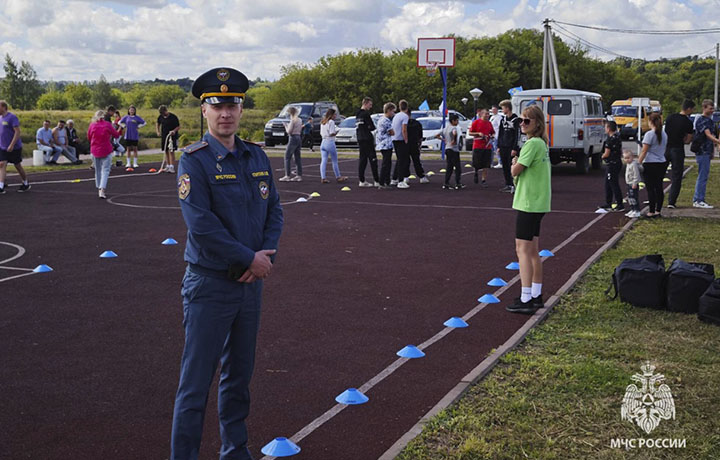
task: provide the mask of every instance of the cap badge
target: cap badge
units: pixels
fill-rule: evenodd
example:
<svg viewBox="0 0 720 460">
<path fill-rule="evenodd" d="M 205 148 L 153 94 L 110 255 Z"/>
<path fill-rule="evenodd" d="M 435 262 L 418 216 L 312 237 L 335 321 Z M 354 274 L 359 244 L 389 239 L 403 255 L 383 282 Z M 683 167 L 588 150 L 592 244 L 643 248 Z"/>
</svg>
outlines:
<svg viewBox="0 0 720 460">
<path fill-rule="evenodd" d="M 223 83 L 220 87 L 220 91 L 223 93 L 227 93 L 228 91 L 228 86 L 224 84 Z"/>
<path fill-rule="evenodd" d="M 221 70 L 218 70 L 216 75 L 219 81 L 223 81 L 223 82 L 228 80 L 230 76 L 230 72 L 228 70 L 224 69 L 219 69 Z"/>
</svg>

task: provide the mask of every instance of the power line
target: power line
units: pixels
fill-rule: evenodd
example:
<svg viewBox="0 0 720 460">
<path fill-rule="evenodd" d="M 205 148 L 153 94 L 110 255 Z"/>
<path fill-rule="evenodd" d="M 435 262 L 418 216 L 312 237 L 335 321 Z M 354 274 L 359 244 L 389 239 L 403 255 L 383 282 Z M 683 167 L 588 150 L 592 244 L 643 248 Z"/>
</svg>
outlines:
<svg viewBox="0 0 720 460">
<path fill-rule="evenodd" d="M 631 34 L 660 35 L 696 35 L 720 33 L 720 28 L 683 29 L 671 30 L 655 30 L 633 29 L 611 28 L 578 24 L 559 21 L 552 19 L 549 21 L 556 24 L 560 24 L 573 27 L 609 32 L 613 32 Z"/>
<path fill-rule="evenodd" d="M 593 49 L 602 53 L 611 55 L 625 59 L 632 60 L 644 60 L 646 59 L 635 58 L 620 54 L 611 50 L 595 44 L 560 26 L 556 21 L 551 21 L 557 23 L 553 29 L 553 30 L 560 35 L 561 35 L 570 40 L 578 41 L 580 43 L 591 49 Z M 715 45 L 707 50 L 697 54 L 696 56 L 701 57 L 707 54 L 715 52 Z M 665 58 L 669 60 L 674 58 Z"/>
</svg>

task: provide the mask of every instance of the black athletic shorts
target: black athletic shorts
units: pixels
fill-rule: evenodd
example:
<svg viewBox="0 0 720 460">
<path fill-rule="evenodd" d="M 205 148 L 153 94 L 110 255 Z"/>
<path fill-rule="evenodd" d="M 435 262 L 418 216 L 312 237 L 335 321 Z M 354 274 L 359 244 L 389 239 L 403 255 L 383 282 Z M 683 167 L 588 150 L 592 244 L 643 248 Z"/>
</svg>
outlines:
<svg viewBox="0 0 720 460">
<path fill-rule="evenodd" d="M 0 161 L 6 161 L 12 164 L 17 164 L 22 162 L 22 149 L 21 147 L 9 152 L 3 149 L 0 149 Z"/>
<path fill-rule="evenodd" d="M 138 140 L 134 140 L 126 139 L 124 141 L 126 147 L 133 146 L 138 146 Z"/>
<path fill-rule="evenodd" d="M 522 211 L 518 211 L 516 223 L 516 239 L 532 241 L 534 237 L 540 237 L 540 231 L 541 221 L 545 214 L 546 213 L 531 213 Z"/>
<path fill-rule="evenodd" d="M 490 168 L 491 164 L 492 155 L 492 151 L 489 149 L 473 149 L 472 156 L 472 164 L 475 169 L 483 169 Z"/>
</svg>

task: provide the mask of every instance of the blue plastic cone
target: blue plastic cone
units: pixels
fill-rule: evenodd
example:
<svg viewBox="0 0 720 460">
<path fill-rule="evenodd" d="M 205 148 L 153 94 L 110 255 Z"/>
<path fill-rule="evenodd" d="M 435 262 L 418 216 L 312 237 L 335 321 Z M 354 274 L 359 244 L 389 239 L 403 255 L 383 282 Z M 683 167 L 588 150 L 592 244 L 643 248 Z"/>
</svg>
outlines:
<svg viewBox="0 0 720 460">
<path fill-rule="evenodd" d="M 539 255 L 542 257 L 553 257 L 554 255 L 554 253 L 549 250 L 545 249 L 539 252 Z"/>
<path fill-rule="evenodd" d="M 42 265 L 38 265 L 33 271 L 35 273 L 42 273 L 49 272 L 53 271 L 53 269 L 47 265 L 43 264 Z"/>
<path fill-rule="evenodd" d="M 399 356 L 405 358 L 420 358 L 425 356 L 425 353 L 420 350 L 414 345 L 408 345 L 396 353 Z"/>
<path fill-rule="evenodd" d="M 501 278 L 494 278 L 486 284 L 489 286 L 498 287 L 506 286 L 507 284 L 508 283 Z"/>
<path fill-rule="evenodd" d="M 519 263 L 517 262 L 510 262 L 505 268 L 509 270 L 519 270 Z"/>
<path fill-rule="evenodd" d="M 349 388 L 334 399 L 339 403 L 350 405 L 354 405 L 361 404 L 365 403 L 369 401 L 368 397 L 358 390 L 354 388 Z"/>
<path fill-rule="evenodd" d="M 468 324 L 462 319 L 458 317 L 452 317 L 448 320 L 443 324 L 447 327 L 456 328 L 463 328 L 468 327 Z"/>
<path fill-rule="evenodd" d="M 497 297 L 491 294 L 486 294 L 484 295 L 478 299 L 478 302 L 482 303 L 486 303 L 490 304 L 495 303 L 499 303 L 500 301 Z"/>
<path fill-rule="evenodd" d="M 117 254 L 112 251 L 108 251 L 110 250 L 103 252 L 100 256 L 100 258 L 113 258 L 118 257 Z"/>
<path fill-rule="evenodd" d="M 300 447 L 285 437 L 277 437 L 261 449 L 262 454 L 277 457 L 285 457 L 295 455 L 301 451 Z"/>
<path fill-rule="evenodd" d="M 166 238 L 162 243 L 162 245 L 177 245 L 178 243 L 175 239 L 171 238 Z"/>
</svg>

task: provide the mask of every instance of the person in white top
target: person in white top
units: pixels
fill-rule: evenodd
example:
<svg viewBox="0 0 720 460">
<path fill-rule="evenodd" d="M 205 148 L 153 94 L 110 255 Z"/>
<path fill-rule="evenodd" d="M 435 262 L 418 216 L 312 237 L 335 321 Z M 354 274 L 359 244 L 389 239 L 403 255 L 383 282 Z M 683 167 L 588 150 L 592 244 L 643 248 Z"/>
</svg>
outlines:
<svg viewBox="0 0 720 460">
<path fill-rule="evenodd" d="M 283 182 L 292 181 L 302 181 L 302 167 L 301 150 L 302 144 L 301 135 L 303 122 L 298 115 L 299 111 L 297 107 L 292 106 L 288 110 L 290 117 L 290 122 L 284 123 L 288 138 L 288 142 L 285 154 L 285 176 L 278 180 Z M 297 174 L 293 177 L 290 177 L 291 167 L 291 161 L 294 156 Z"/>
<path fill-rule="evenodd" d="M 493 105 L 491 115 L 489 120 L 493 127 L 495 133 L 499 133 L 499 128 L 502 121 L 503 115 L 502 113 L 499 113 L 499 108 L 497 105 Z M 497 151 L 497 137 L 494 137 L 493 140 L 492 153 L 493 159 L 491 159 L 491 164 L 496 156 L 497 160 L 497 163 L 491 167 L 497 169 L 502 168 L 502 164 L 501 159 Z"/>
<path fill-rule="evenodd" d="M 408 131 L 407 129 L 409 120 L 408 109 L 408 104 L 406 100 L 399 100 L 399 107 L 400 111 L 392 118 L 392 129 L 394 133 L 392 137 L 397 159 L 393 173 L 393 178 L 390 185 L 400 188 L 409 188 L 407 177 L 408 178 L 410 174 L 410 155 L 408 143 Z"/>
<path fill-rule="evenodd" d="M 335 140 L 338 130 L 335 124 L 334 120 L 336 113 L 334 109 L 328 109 L 322 119 L 321 124 L 320 131 L 322 139 L 321 146 L 321 161 L 320 170 L 322 183 L 327 183 L 331 182 L 326 177 L 326 171 L 328 156 L 332 157 L 331 158 L 333 169 L 337 182 L 345 182 L 348 178 L 340 174 Z"/>
</svg>

